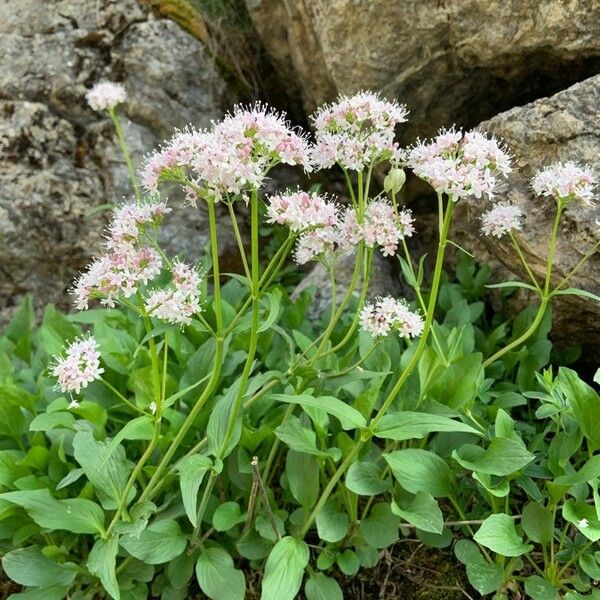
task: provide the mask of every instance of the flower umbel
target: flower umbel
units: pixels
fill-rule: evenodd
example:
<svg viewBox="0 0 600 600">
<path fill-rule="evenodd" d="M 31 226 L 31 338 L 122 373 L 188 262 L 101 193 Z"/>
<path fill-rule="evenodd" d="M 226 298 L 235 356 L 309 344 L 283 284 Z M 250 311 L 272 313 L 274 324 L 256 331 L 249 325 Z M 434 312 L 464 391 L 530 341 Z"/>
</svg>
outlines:
<svg viewBox="0 0 600 600">
<path fill-rule="evenodd" d="M 317 168 L 328 168 L 337 163 L 346 169 L 360 171 L 366 167 L 394 157 L 399 147 L 394 141 L 396 125 L 406 121 L 407 109 L 396 102 L 383 99 L 376 93 L 364 91 L 350 97 L 341 95 L 334 103 L 321 107 L 312 117 L 315 129 L 316 142 L 313 151 L 313 162 Z"/>
<path fill-rule="evenodd" d="M 172 284 L 170 288 L 152 291 L 145 303 L 148 314 L 173 324 L 189 325 L 194 314 L 199 313 L 201 309 L 198 289 L 200 282 L 200 276 L 194 268 L 181 262 L 174 262 L 172 272 Z"/>
<path fill-rule="evenodd" d="M 101 82 L 94 85 L 86 94 L 86 99 L 91 108 L 96 111 L 109 110 L 114 108 L 125 101 L 127 96 L 124 86 L 122 84 L 110 82 Z"/>
<path fill-rule="evenodd" d="M 594 190 L 597 182 L 591 169 L 587 167 L 582 167 L 573 162 L 558 162 L 543 169 L 536 174 L 532 180 L 532 187 L 536 195 L 550 197 L 565 201 L 577 200 L 587 205 L 591 205 L 594 195 Z"/>
<path fill-rule="evenodd" d="M 442 129 L 437 136 L 427 142 L 420 141 L 404 152 L 404 160 L 418 176 L 426 180 L 439 193 L 443 193 L 453 196 L 455 200 L 470 196 L 481 198 L 484 194 L 492 198 L 498 175 L 506 176 L 511 170 L 511 156 L 501 143 L 493 136 L 488 137 L 476 131 L 463 132 L 452 129 L 448 130 Z"/>
<path fill-rule="evenodd" d="M 312 227 L 336 225 L 338 217 L 338 206 L 333 202 L 329 201 L 323 196 L 314 193 L 310 194 L 303 191 L 272 195 L 268 200 L 267 214 L 269 223 L 275 223 L 288 226 L 292 232 L 297 232 Z"/>
<path fill-rule="evenodd" d="M 380 246 L 384 256 L 392 256 L 396 253 L 399 243 L 406 237 L 410 237 L 414 232 L 413 220 L 411 211 L 405 209 L 397 211 L 387 202 L 379 200 L 371 203 L 367 206 L 365 213 L 365 221 L 360 227 L 365 244 L 369 247 Z"/>
<path fill-rule="evenodd" d="M 360 316 L 361 327 L 370 334 L 375 337 L 387 336 L 391 331 L 398 331 L 401 337 L 413 338 L 418 336 L 423 332 L 424 323 L 420 315 L 410 310 L 407 304 L 404 300 L 399 300 L 389 296 L 378 298 L 372 303 L 367 303 L 362 310 Z"/>
<path fill-rule="evenodd" d="M 481 216 L 482 225 L 481 230 L 483 234 L 489 236 L 502 237 L 507 233 L 514 230 L 521 230 L 523 213 L 519 208 L 509 203 L 498 203 L 492 208 Z"/>
<path fill-rule="evenodd" d="M 98 342 L 91 336 L 76 338 L 67 348 L 64 357 L 58 357 L 56 362 L 52 369 L 52 375 L 58 379 L 57 386 L 63 393 L 78 393 L 90 383 L 98 379 L 104 371 L 100 366 L 100 356 Z"/>
</svg>

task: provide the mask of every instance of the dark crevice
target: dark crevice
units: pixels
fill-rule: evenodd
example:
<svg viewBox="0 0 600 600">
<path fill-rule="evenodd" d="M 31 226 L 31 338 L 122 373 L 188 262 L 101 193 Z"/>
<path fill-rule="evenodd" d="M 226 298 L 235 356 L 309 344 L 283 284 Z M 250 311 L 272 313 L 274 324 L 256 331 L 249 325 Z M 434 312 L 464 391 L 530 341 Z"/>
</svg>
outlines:
<svg viewBox="0 0 600 600">
<path fill-rule="evenodd" d="M 498 114 L 519 106 L 527 104 L 539 99 L 551 96 L 576 84 L 600 73 L 600 56 L 595 56 L 568 60 L 562 57 L 557 57 L 550 52 L 541 51 L 520 58 L 520 63 L 514 62 L 511 68 L 498 68 L 492 72 L 482 69 L 474 70 L 470 76 L 474 84 L 473 92 L 455 112 L 462 116 L 457 124 L 467 127 L 472 127 Z"/>
</svg>

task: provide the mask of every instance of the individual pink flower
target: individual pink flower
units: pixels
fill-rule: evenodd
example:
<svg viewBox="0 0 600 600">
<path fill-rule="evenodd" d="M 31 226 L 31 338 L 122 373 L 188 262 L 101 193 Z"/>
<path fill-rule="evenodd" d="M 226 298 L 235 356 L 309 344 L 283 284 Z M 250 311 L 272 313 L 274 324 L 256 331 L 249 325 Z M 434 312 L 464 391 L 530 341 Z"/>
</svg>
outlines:
<svg viewBox="0 0 600 600">
<path fill-rule="evenodd" d="M 494 236 L 499 238 L 503 236 L 507 233 L 514 230 L 521 230 L 523 213 L 519 208 L 509 203 L 499 203 L 481 216 L 482 225 L 481 229 L 484 234 L 488 236 Z"/>
<path fill-rule="evenodd" d="M 543 169 L 536 174 L 532 180 L 532 186 L 535 193 L 540 196 L 553 197 L 558 200 L 568 201 L 577 200 L 587 205 L 591 205 L 594 195 L 594 190 L 597 182 L 591 169 L 580 166 L 573 162 L 558 162 Z"/>
<path fill-rule="evenodd" d="M 113 109 L 119 104 L 123 103 L 126 99 L 127 95 L 124 86 L 118 83 L 108 82 L 101 82 L 94 85 L 86 94 L 86 98 L 91 108 L 96 111 L 109 110 Z"/>
<path fill-rule="evenodd" d="M 172 285 L 165 289 L 152 291 L 145 302 L 146 310 L 150 315 L 173 324 L 189 325 L 193 315 L 200 312 L 201 308 L 199 298 L 199 292 L 200 276 L 194 268 L 181 262 L 174 262 L 172 270 Z"/>
<path fill-rule="evenodd" d="M 419 141 L 412 147 L 405 150 L 401 153 L 402 160 L 413 169 L 415 174 L 425 180 L 439 193 L 444 193 L 456 200 L 470 196 L 480 198 L 484 195 L 493 196 L 499 175 L 506 176 L 511 170 L 511 156 L 501 143 L 494 137 L 489 137 L 476 131 L 463 132 L 452 129 L 448 130 L 442 129 L 437 136 L 427 142 Z"/>
<path fill-rule="evenodd" d="M 52 375 L 58 379 L 57 386 L 63 393 L 78 393 L 90 383 L 98 379 L 104 371 L 100 366 L 100 356 L 98 342 L 91 336 L 77 338 L 67 348 L 64 356 L 57 357 L 56 362 L 52 369 Z"/>
<path fill-rule="evenodd" d="M 365 213 L 365 220 L 361 227 L 362 238 L 368 247 L 380 246 L 384 256 L 392 256 L 396 253 L 399 243 L 406 237 L 410 237 L 414 232 L 412 213 L 405 209 L 397 211 L 387 202 L 382 200 L 376 200 L 367 205 Z"/>
<path fill-rule="evenodd" d="M 297 232 L 312 227 L 336 225 L 338 217 L 338 206 L 320 194 L 297 191 L 270 196 L 267 201 L 267 222 L 288 226 L 292 232 Z"/>
<path fill-rule="evenodd" d="M 422 332 L 424 327 L 423 321 L 419 314 L 411 311 L 405 301 L 396 299 L 389 296 L 377 298 L 373 303 L 366 303 L 360 314 L 360 321 L 362 329 L 369 333 L 374 337 L 379 337 L 386 336 L 393 331 L 398 331 L 401 337 L 412 338 L 419 336 Z"/>
<path fill-rule="evenodd" d="M 375 93 L 366 90 L 351 97 L 341 95 L 334 103 L 320 107 L 312 117 L 316 139 L 312 154 L 313 162 L 317 168 L 328 168 L 337 163 L 345 169 L 363 171 L 366 167 L 394 157 L 398 151 L 398 147 L 394 140 L 395 136 L 395 129 L 398 124 L 406 121 L 407 111 L 405 107 L 394 101 L 385 100 Z"/>
</svg>

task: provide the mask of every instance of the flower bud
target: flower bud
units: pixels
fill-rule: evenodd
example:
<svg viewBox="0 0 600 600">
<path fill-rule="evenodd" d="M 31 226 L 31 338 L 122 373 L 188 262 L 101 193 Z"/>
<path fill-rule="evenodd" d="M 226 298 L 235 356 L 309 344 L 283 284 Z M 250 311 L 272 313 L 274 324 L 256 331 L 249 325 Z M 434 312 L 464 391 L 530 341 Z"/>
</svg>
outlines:
<svg viewBox="0 0 600 600">
<path fill-rule="evenodd" d="M 397 194 L 400 190 L 404 184 L 406 180 L 406 175 L 403 169 L 396 167 L 390 168 L 390 170 L 384 180 L 384 190 L 388 193 Z"/>
</svg>

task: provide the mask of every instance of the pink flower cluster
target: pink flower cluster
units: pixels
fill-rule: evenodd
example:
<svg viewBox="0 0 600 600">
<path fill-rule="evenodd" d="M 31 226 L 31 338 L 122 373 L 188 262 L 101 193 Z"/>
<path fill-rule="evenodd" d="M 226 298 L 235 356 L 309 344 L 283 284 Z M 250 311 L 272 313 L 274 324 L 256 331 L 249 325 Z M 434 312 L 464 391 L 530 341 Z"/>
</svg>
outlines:
<svg viewBox="0 0 600 600">
<path fill-rule="evenodd" d="M 374 337 L 386 336 L 392 331 L 398 331 L 401 337 L 412 338 L 419 336 L 422 332 L 424 327 L 423 321 L 419 314 L 411 311 L 404 300 L 398 300 L 388 296 L 378 298 L 372 303 L 366 303 L 360 314 L 360 321 L 362 329 L 369 333 Z"/>
<path fill-rule="evenodd" d="M 170 288 L 152 291 L 145 302 L 147 313 L 172 324 L 190 325 L 192 316 L 201 310 L 199 295 L 200 276 L 195 269 L 181 262 L 174 262 L 172 270 L 172 284 Z"/>
<path fill-rule="evenodd" d="M 142 185 L 151 193 L 155 193 L 161 181 L 172 180 L 183 184 L 189 191 L 190 187 L 186 182 L 190 181 L 193 187 L 192 195 L 204 194 L 219 200 L 228 195 L 240 196 L 250 190 L 260 188 L 269 170 L 278 163 L 301 165 L 310 171 L 309 146 L 303 136 L 290 127 L 283 116 L 258 104 L 246 109 L 238 107 L 222 121 L 213 125 L 210 131 L 199 131 L 192 128 L 179 132 L 160 150 L 148 158 L 141 174 Z"/>
<path fill-rule="evenodd" d="M 292 232 L 297 232 L 311 227 L 324 226 L 332 226 L 336 224 L 338 219 L 338 208 L 336 204 L 327 200 L 324 196 L 314 193 L 310 194 L 303 191 L 279 194 L 271 196 L 268 200 L 267 212 L 268 222 L 288 226 Z"/>
<path fill-rule="evenodd" d="M 346 169 L 359 171 L 384 160 L 389 160 L 397 154 L 398 146 L 394 141 L 396 125 L 406 121 L 407 111 L 405 107 L 395 102 L 383 99 L 376 93 L 365 91 L 350 97 L 341 95 L 334 103 L 320 107 L 312 117 L 315 130 L 316 142 L 312 152 L 314 165 L 318 168 L 328 168 L 337 163 Z"/>
<path fill-rule="evenodd" d="M 77 338 L 70 344 L 66 350 L 65 356 L 57 357 L 56 362 L 52 369 L 52 375 L 58 379 L 57 386 L 63 393 L 78 393 L 90 383 L 98 379 L 104 371 L 100 366 L 100 356 L 98 343 L 92 336 Z"/>
<path fill-rule="evenodd" d="M 498 203 L 488 211 L 481 216 L 482 225 L 481 229 L 483 234 L 500 238 L 510 231 L 517 230 L 521 230 L 523 213 L 519 208 L 509 203 L 506 202 L 502 203 Z"/>
<path fill-rule="evenodd" d="M 492 198 L 497 182 L 497 175 L 505 176 L 512 170 L 510 154 L 494 136 L 487 138 L 484 134 L 474 131 L 465 132 L 441 129 L 437 136 L 427 142 L 420 141 L 403 152 L 403 160 L 412 168 L 416 175 L 427 181 L 439 193 L 444 193 L 451 196 L 456 200 L 470 196 L 481 198 L 484 194 Z"/>
<path fill-rule="evenodd" d="M 94 85 L 86 94 L 86 99 L 91 108 L 96 111 L 109 110 L 114 108 L 125 101 L 127 96 L 124 86 L 120 84 L 111 82 L 101 82 Z"/>
<path fill-rule="evenodd" d="M 414 232 L 414 222 L 411 211 L 404 209 L 397 212 L 387 201 L 377 200 L 367 205 L 365 213 L 365 221 L 360 227 L 361 236 L 366 245 L 371 248 L 381 245 L 383 256 L 394 256 L 400 243 L 405 237 L 411 237 Z"/>
<path fill-rule="evenodd" d="M 559 162 L 549 166 L 538 172 L 532 180 L 532 186 L 535 193 L 540 196 L 545 196 L 568 201 L 577 200 L 589 206 L 594 198 L 594 189 L 597 182 L 591 169 L 580 166 L 573 162 L 563 163 Z"/>
<path fill-rule="evenodd" d="M 113 219 L 108 228 L 107 252 L 89 265 L 87 269 L 75 283 L 73 291 L 76 301 L 76 307 L 80 310 L 87 309 L 91 299 L 99 298 L 103 305 L 114 307 L 118 296 L 128 298 L 135 294 L 141 285 L 145 285 L 159 274 L 162 267 L 161 255 L 153 248 L 139 245 L 140 233 L 150 226 L 156 227 L 169 210 L 163 202 L 158 203 L 122 206 L 115 211 Z"/>
</svg>

